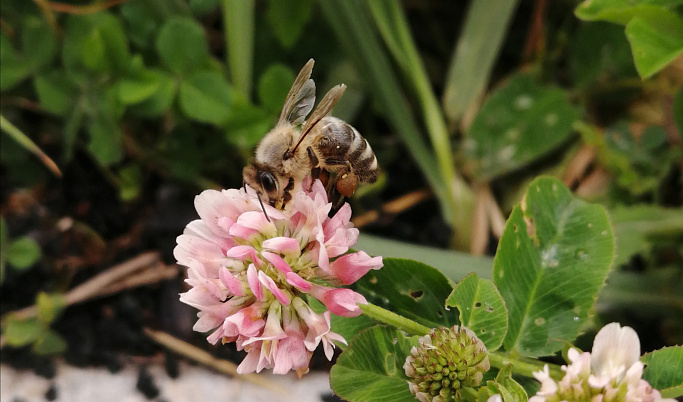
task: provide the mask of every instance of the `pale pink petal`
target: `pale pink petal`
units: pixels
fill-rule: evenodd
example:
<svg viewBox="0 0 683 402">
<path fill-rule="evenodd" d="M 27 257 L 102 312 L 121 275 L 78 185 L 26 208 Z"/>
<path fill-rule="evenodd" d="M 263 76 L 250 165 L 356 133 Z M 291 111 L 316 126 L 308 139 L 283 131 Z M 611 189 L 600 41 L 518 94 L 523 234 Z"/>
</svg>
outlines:
<svg viewBox="0 0 683 402">
<path fill-rule="evenodd" d="M 258 272 L 253 264 L 251 264 L 247 270 L 247 280 L 250 288 L 257 300 L 262 301 L 265 299 L 261 283 L 258 277 Z"/>
<path fill-rule="evenodd" d="M 254 351 L 250 351 L 237 368 L 237 374 L 247 374 L 255 372 L 260 358 L 260 353 Z"/>
<path fill-rule="evenodd" d="M 271 278 L 262 271 L 258 271 L 258 277 L 259 281 L 273 294 L 278 301 L 284 305 L 288 305 L 291 301 L 288 295 L 284 293 L 281 289 L 279 289 L 272 278 Z"/>
<path fill-rule="evenodd" d="M 219 271 L 219 278 L 220 280 L 232 294 L 239 296 L 244 296 L 245 294 L 243 284 L 239 279 L 237 279 L 227 268 L 223 267 Z"/>
<path fill-rule="evenodd" d="M 197 321 L 193 327 L 193 330 L 197 332 L 206 332 L 211 330 L 219 326 L 223 323 L 224 318 L 215 316 L 210 314 L 199 312 L 199 317 Z"/>
<path fill-rule="evenodd" d="M 278 303 L 272 303 L 269 309 L 265 327 L 262 334 L 260 336 L 252 337 L 241 344 L 244 346 L 257 341 L 269 340 L 270 341 L 285 338 L 287 335 L 281 325 L 282 309 L 282 305 Z M 264 350 L 262 349 L 261 353 L 263 354 Z"/>
<path fill-rule="evenodd" d="M 230 233 L 230 228 L 235 224 L 235 220 L 228 217 L 220 217 L 217 222 L 218 226 L 222 229 L 227 233 Z"/>
<path fill-rule="evenodd" d="M 223 324 L 223 329 L 227 337 L 241 335 L 247 337 L 251 337 L 258 336 L 265 324 L 265 321 L 258 315 L 259 306 L 253 304 L 250 306 L 242 309 L 226 319 Z"/>
<path fill-rule="evenodd" d="M 347 317 L 354 317 L 360 315 L 362 312 L 358 305 L 359 304 L 367 304 L 367 300 L 361 295 L 350 289 L 342 288 L 329 288 L 318 285 L 313 285 L 310 294 L 324 304 L 331 312 L 337 315 Z"/>
<path fill-rule="evenodd" d="M 227 257 L 235 258 L 244 261 L 250 260 L 252 262 L 258 267 L 262 266 L 262 260 L 258 256 L 255 249 L 250 246 L 243 245 L 241 246 L 236 246 L 232 248 L 226 253 Z"/>
<path fill-rule="evenodd" d="M 275 356 L 273 371 L 276 374 L 285 374 L 291 370 L 298 370 L 307 368 L 312 354 L 304 345 L 304 334 L 301 325 L 296 317 L 292 312 L 291 308 L 285 307 L 283 310 L 283 328 L 288 337 L 279 341 L 278 349 Z"/>
<path fill-rule="evenodd" d="M 286 274 L 292 272 L 291 268 L 284 259 L 280 256 L 271 252 L 263 251 L 262 250 L 261 255 L 278 269 L 282 274 Z"/>
<path fill-rule="evenodd" d="M 236 224 L 256 231 L 270 237 L 274 236 L 276 232 L 274 221 L 274 218 L 268 217 L 261 211 L 252 211 L 241 214 L 237 220 Z"/>
<path fill-rule="evenodd" d="M 183 231 L 184 234 L 195 236 L 216 244 L 224 251 L 236 245 L 233 239 L 226 237 L 216 235 L 205 222 L 200 219 L 190 222 Z"/>
<path fill-rule="evenodd" d="M 236 212 L 232 200 L 223 193 L 215 190 L 205 190 L 199 195 L 195 197 L 195 207 L 202 220 L 208 225 L 212 232 L 221 237 L 229 237 L 228 233 L 218 225 L 218 220 L 223 217 L 232 217 L 236 218 Z"/>
<path fill-rule="evenodd" d="M 255 238 L 262 234 L 257 230 L 245 227 L 238 224 L 233 224 L 230 228 L 229 232 L 231 236 L 237 237 L 244 240 L 251 241 Z"/>
<path fill-rule="evenodd" d="M 300 256 L 301 252 L 301 248 L 299 243 L 296 239 L 288 237 L 275 237 L 263 241 L 262 245 L 264 249 L 270 251 L 283 254 L 284 255 L 291 258 L 296 258 Z"/>
<path fill-rule="evenodd" d="M 346 233 L 346 229 L 338 229 L 331 238 L 327 238 L 326 236 L 325 247 L 329 258 L 333 258 L 343 254 L 347 252 L 349 248 L 346 241 L 347 238 Z"/>
<path fill-rule="evenodd" d="M 291 285 L 296 287 L 299 291 L 307 292 L 311 290 L 312 284 L 305 280 L 295 273 L 291 272 L 286 274 L 286 281 Z"/>
<path fill-rule="evenodd" d="M 226 259 L 223 250 L 216 244 L 199 237 L 185 234 L 177 237 L 177 245 L 174 249 L 174 256 L 181 265 L 189 266 L 190 258 L 202 262 L 207 267 L 207 277 L 214 278 L 218 278 L 218 269 L 223 266 Z"/>
<path fill-rule="evenodd" d="M 371 257 L 362 251 L 355 253 L 347 254 L 338 258 L 330 264 L 330 274 L 334 277 L 339 279 L 343 285 L 348 285 L 354 283 L 371 269 L 379 269 L 383 266 L 382 257 Z"/>
</svg>

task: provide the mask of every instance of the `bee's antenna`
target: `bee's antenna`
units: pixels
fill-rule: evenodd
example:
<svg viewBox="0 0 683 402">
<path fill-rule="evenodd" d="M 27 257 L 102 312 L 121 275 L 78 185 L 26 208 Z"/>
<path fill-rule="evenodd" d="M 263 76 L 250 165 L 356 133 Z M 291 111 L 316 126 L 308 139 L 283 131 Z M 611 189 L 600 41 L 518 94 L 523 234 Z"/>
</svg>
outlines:
<svg viewBox="0 0 683 402">
<path fill-rule="evenodd" d="M 257 197 L 262 208 L 264 214 L 268 222 L 271 222 L 267 213 L 265 210 L 265 208 L 260 196 L 257 191 Z"/>
</svg>

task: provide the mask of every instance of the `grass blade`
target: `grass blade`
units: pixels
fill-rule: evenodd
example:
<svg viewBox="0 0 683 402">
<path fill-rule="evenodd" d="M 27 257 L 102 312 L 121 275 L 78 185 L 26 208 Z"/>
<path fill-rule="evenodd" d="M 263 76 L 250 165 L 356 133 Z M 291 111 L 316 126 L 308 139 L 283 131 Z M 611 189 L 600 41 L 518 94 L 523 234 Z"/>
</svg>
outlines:
<svg viewBox="0 0 683 402">
<path fill-rule="evenodd" d="M 486 88 L 494 63 L 502 45 L 508 28 L 519 0 L 489 0 L 487 1 L 471 1 L 463 31 L 457 43 L 448 72 L 443 99 L 443 105 L 445 113 L 450 125 L 455 126 L 464 114 L 481 95 Z"/>
<path fill-rule="evenodd" d="M 4 117 L 5 116 L 0 115 L 0 130 L 6 133 L 23 147 L 38 157 L 43 164 L 57 177 L 62 177 L 62 174 L 55 162 L 48 156 L 28 137 L 20 130 Z"/>
</svg>

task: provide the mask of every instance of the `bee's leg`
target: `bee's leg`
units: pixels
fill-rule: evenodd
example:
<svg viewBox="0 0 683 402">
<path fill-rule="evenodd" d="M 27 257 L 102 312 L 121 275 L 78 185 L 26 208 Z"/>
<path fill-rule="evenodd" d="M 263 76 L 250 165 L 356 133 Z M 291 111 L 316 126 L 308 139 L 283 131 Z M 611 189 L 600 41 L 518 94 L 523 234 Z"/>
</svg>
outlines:
<svg viewBox="0 0 683 402">
<path fill-rule="evenodd" d="M 352 169 L 351 165 L 347 161 L 347 165 L 345 169 L 339 172 L 338 179 L 336 184 L 336 188 L 340 194 L 347 197 L 351 197 L 355 192 L 358 186 L 359 180 L 358 176 Z"/>
<path fill-rule="evenodd" d="M 294 187 L 294 180 L 291 176 L 288 183 L 284 190 L 282 208 L 283 210 L 287 202 L 292 199 L 291 191 Z"/>
<path fill-rule="evenodd" d="M 307 147 L 307 153 L 312 166 L 311 173 L 313 180 L 320 178 L 321 170 L 320 163 L 311 146 Z M 311 181 L 311 185 L 308 191 L 310 192 L 312 189 L 313 181 Z"/>
</svg>

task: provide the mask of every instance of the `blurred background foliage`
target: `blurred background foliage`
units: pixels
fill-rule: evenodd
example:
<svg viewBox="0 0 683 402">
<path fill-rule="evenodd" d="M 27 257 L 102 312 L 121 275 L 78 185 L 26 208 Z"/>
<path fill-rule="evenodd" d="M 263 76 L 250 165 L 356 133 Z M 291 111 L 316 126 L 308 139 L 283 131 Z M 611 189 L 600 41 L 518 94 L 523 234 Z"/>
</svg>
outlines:
<svg viewBox="0 0 683 402">
<path fill-rule="evenodd" d="M 141 332 L 145 324 L 190 338 L 193 312 L 178 305 L 183 273 L 175 269 L 106 294 L 113 295 L 95 302 L 96 294 L 67 295 L 108 266 L 148 250 L 159 250 L 165 262 L 171 263 L 175 238 L 195 215 L 191 199 L 204 188 L 240 188 L 242 170 L 258 142 L 276 121 L 293 77 L 309 58 L 317 60 L 313 75 L 320 95 L 342 81 L 349 87 L 333 113 L 355 126 L 372 145 L 383 169 L 378 183 L 361 188 L 352 202 L 358 226 L 364 226 L 359 248 L 392 257 L 407 256 L 435 265 L 456 280 L 473 270 L 490 277 L 491 259 L 507 215 L 532 179 L 541 174 L 557 176 L 586 200 L 603 203 L 611 212 L 618 244 L 617 266 L 598 303 L 600 316 L 639 328 L 658 328 L 644 339 L 644 349 L 683 342 L 683 162 L 681 146 L 683 127 L 683 1 L 563 0 L 394 1 L 390 0 L 117 0 L 95 1 L 2 0 L 0 37 L 2 262 L 3 345 L 48 355 L 69 350 L 72 361 L 102 360 L 118 348 L 131 353 L 152 353 Z M 65 329 L 74 324 L 88 327 L 64 338 Z M 14 315 L 7 313 L 33 304 L 34 312 Z M 102 333 L 118 324 L 129 332 Z"/>
</svg>

